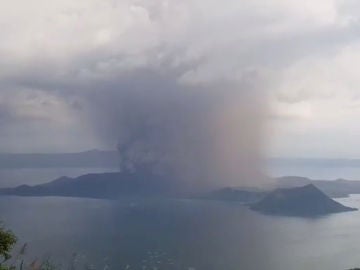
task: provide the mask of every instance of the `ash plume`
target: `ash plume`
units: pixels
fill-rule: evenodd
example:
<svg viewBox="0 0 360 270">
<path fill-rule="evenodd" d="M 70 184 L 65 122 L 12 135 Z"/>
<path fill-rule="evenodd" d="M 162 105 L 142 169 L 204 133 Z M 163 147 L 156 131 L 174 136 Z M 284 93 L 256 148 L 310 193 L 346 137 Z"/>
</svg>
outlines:
<svg viewBox="0 0 360 270">
<path fill-rule="evenodd" d="M 181 188 L 190 189 L 229 185 L 255 185 L 262 179 L 261 165 L 263 124 L 265 109 L 264 94 L 261 90 L 255 74 L 245 74 L 239 79 L 216 80 L 212 83 L 204 83 L 184 80 L 184 76 L 189 70 L 181 71 L 162 68 L 149 69 L 131 71 L 110 84 L 98 85 L 86 94 L 87 113 L 96 132 L 102 140 L 110 145 L 116 145 L 119 152 L 121 171 L 136 173 L 140 171 L 165 177 Z"/>
</svg>

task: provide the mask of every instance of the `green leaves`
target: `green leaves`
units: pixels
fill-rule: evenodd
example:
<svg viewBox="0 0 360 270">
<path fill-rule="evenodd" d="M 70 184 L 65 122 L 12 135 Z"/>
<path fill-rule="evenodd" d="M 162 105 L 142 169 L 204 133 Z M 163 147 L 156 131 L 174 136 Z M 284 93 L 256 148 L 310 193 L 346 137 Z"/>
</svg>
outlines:
<svg viewBox="0 0 360 270">
<path fill-rule="evenodd" d="M 10 259 L 11 257 L 10 252 L 17 240 L 16 236 L 14 235 L 12 231 L 8 230 L 6 230 L 2 227 L 0 227 L 0 255 L 2 258 L 2 263 Z M 1 263 L 0 265 L 1 267 Z"/>
</svg>

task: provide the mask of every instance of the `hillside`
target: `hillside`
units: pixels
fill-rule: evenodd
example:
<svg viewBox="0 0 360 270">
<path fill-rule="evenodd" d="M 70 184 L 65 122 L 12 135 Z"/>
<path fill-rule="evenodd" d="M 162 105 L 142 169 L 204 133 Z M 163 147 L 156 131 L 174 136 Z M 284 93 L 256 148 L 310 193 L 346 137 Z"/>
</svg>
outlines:
<svg viewBox="0 0 360 270">
<path fill-rule="evenodd" d="M 277 189 L 269 194 L 263 199 L 257 203 L 253 204 L 250 208 L 253 210 L 264 213 L 274 215 L 299 216 L 316 216 L 340 212 L 353 211 L 357 209 L 344 206 L 330 198 L 316 187 L 312 184 L 310 184 L 302 187 Z"/>
<path fill-rule="evenodd" d="M 87 174 L 76 178 L 62 177 L 51 182 L 33 186 L 23 185 L 13 188 L 4 188 L 0 189 L 0 195 L 34 196 L 57 196 L 78 197 L 99 198 L 114 199 L 126 196 L 137 196 L 150 195 L 165 194 L 172 191 L 169 182 L 158 176 L 145 175 L 138 173 L 99 173 L 97 174 Z"/>
<path fill-rule="evenodd" d="M 275 179 L 276 186 L 280 188 L 285 188 L 298 187 L 310 184 L 314 185 L 322 191 L 329 196 L 333 198 L 347 197 L 351 194 L 360 194 L 360 181 L 348 180 L 341 179 L 333 180 L 313 180 L 305 177 L 293 176 L 286 176 Z"/>
</svg>

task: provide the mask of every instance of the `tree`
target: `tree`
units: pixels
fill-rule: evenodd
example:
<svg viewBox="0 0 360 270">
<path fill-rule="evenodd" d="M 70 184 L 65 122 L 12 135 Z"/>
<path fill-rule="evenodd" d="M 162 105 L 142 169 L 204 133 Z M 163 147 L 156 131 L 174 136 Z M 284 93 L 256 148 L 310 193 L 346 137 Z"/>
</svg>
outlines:
<svg viewBox="0 0 360 270">
<path fill-rule="evenodd" d="M 4 228 L 0 226 L 0 261 L 1 259 L 0 266 L 0 270 L 4 269 L 8 269 L 2 264 L 11 258 L 11 256 L 10 254 L 13 247 L 17 240 L 16 236 L 14 235 L 12 231 L 4 229 Z"/>
</svg>

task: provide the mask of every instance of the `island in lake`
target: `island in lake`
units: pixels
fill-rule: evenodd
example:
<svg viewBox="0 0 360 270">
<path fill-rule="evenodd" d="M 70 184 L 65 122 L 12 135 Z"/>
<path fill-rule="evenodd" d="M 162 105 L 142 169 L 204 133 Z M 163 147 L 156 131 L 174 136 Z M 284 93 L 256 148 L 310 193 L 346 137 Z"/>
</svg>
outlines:
<svg viewBox="0 0 360 270">
<path fill-rule="evenodd" d="M 327 214 L 351 211 L 354 211 L 358 209 L 345 206 L 333 200 L 320 190 L 314 184 L 309 184 L 305 186 L 292 188 L 279 188 L 270 193 L 258 202 L 250 206 L 250 209 L 263 213 L 273 215 L 298 216 L 318 216 Z"/>
<path fill-rule="evenodd" d="M 33 186 L 23 185 L 12 188 L 0 188 L 0 195 L 33 196 L 48 196 L 81 197 L 107 199 L 117 199 L 129 197 L 138 197 L 155 196 L 175 198 L 187 198 L 226 201 L 238 202 L 250 206 L 250 209 L 267 214 L 277 215 L 298 216 L 315 216 L 348 211 L 353 211 L 357 209 L 344 206 L 330 198 L 326 194 L 313 184 L 309 184 L 300 187 L 282 188 L 278 188 L 273 191 L 268 191 L 256 189 L 234 188 L 228 187 L 220 189 L 200 195 L 196 193 L 180 193 L 174 183 L 164 178 L 146 173 L 123 173 L 107 173 L 89 174 L 74 178 L 62 177 L 48 183 Z"/>
</svg>

